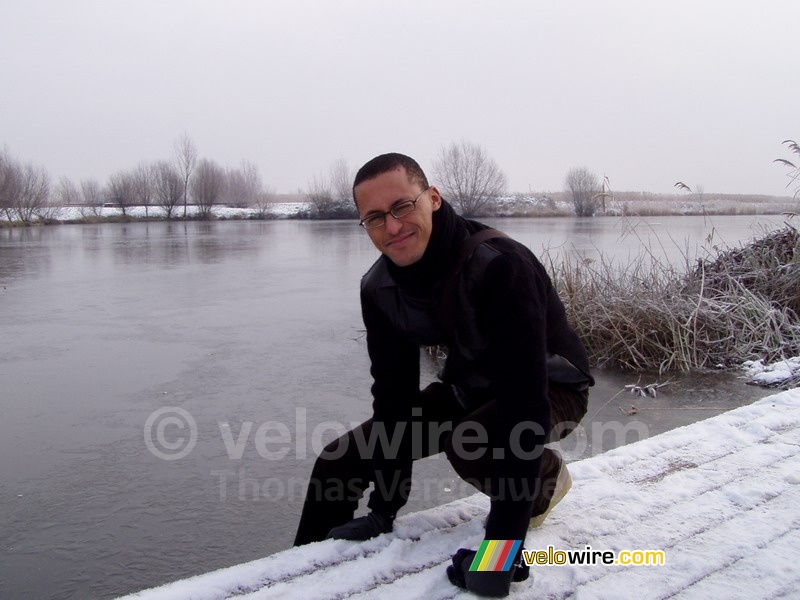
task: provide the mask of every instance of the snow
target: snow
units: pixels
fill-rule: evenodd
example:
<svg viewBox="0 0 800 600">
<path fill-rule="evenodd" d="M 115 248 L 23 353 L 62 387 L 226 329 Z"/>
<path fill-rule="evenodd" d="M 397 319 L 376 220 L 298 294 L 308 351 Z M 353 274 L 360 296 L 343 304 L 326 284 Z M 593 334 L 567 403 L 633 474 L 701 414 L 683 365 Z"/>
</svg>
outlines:
<svg viewBox="0 0 800 600">
<path fill-rule="evenodd" d="M 765 364 L 762 360 L 752 361 L 746 361 L 742 366 L 746 372 L 745 377 L 750 383 L 767 387 L 776 387 L 794 383 L 800 383 L 800 357 L 793 357 L 788 359 L 769 364 Z"/>
<path fill-rule="evenodd" d="M 800 573 L 795 564 L 800 541 L 800 387 L 765 398 L 750 405 L 570 465 L 574 487 L 539 529 L 530 531 L 524 547 L 530 550 L 546 550 L 549 545 L 561 550 L 582 550 L 589 544 L 593 550 L 665 550 L 665 566 L 533 566 L 529 581 L 512 584 L 511 598 L 649 599 L 664 598 L 696 599 L 719 598 L 761 599 L 799 597 Z M 444 573 L 451 555 L 460 547 L 476 548 L 483 538 L 483 521 L 488 505 L 487 497 L 478 494 L 440 507 L 399 517 L 392 533 L 361 543 L 330 540 L 281 552 L 265 558 L 133 594 L 127 600 L 208 600 L 226 598 L 261 600 L 272 598 L 379 598 L 428 599 L 473 598 L 449 583 Z"/>
</svg>

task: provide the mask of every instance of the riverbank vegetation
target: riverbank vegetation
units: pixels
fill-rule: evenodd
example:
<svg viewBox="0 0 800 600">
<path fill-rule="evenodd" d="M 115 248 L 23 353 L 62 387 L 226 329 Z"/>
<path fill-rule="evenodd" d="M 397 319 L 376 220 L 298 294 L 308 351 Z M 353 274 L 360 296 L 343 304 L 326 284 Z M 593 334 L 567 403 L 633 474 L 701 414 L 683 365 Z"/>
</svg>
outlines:
<svg viewBox="0 0 800 600">
<path fill-rule="evenodd" d="M 587 346 L 593 363 L 597 366 L 635 370 L 682 371 L 739 367 L 746 361 L 759 359 L 769 363 L 800 355 L 800 238 L 796 228 L 789 224 L 737 248 L 713 248 L 706 257 L 691 261 L 688 257 L 680 267 L 657 258 L 655 253 L 646 250 L 637 258 L 622 266 L 603 258 L 598 260 L 546 257 L 569 316 Z"/>
</svg>

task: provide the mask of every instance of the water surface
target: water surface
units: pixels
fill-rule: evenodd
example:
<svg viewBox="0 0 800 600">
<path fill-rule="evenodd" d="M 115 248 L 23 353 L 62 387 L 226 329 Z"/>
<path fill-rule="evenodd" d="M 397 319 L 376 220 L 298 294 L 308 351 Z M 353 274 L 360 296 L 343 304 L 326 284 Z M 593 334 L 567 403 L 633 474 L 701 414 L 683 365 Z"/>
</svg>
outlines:
<svg viewBox="0 0 800 600">
<path fill-rule="evenodd" d="M 0 308 L 2 315 L 0 361 L 0 598 L 106 598 L 270 554 L 291 545 L 315 448 L 352 423 L 370 416 L 368 363 L 358 302 L 359 278 L 377 256 L 366 235 L 351 222 L 276 222 L 138 223 L 0 229 Z M 649 220 L 599 219 L 507 219 L 490 221 L 534 249 L 627 260 L 644 246 L 671 260 L 682 261 L 687 245 L 745 240 L 781 222 L 779 217 L 663 217 Z M 647 425 L 653 434 L 675 425 L 675 418 L 662 418 L 670 408 L 693 408 L 690 419 L 766 393 L 743 385 L 732 377 L 680 378 Z M 417 483 L 409 509 L 431 506 L 468 493 L 442 459 L 425 460 L 414 470 Z M 603 373 L 593 393 L 590 417 L 628 420 L 620 410 L 620 391 L 634 376 Z M 189 413 L 197 439 L 187 456 L 166 461 L 157 454 L 173 455 L 193 439 L 189 425 L 180 430 L 175 419 Z M 595 452 L 615 443 L 613 437 L 583 442 L 576 455 Z M 425 380 L 432 379 L 436 364 L 426 361 Z M 186 413 L 166 414 L 169 407 L 179 407 Z"/>
</svg>

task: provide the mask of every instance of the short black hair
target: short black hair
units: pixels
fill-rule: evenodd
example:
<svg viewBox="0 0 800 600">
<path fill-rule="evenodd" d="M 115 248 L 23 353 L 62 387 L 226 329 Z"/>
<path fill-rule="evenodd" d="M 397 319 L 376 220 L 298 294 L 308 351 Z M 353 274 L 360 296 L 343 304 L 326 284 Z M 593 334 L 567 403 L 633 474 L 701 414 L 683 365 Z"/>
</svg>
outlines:
<svg viewBox="0 0 800 600">
<path fill-rule="evenodd" d="M 355 187 L 366 180 L 372 179 L 384 173 L 396 170 L 400 168 L 404 168 L 410 181 L 418 183 L 425 189 L 429 187 L 428 181 L 424 172 L 418 163 L 412 158 L 406 155 L 398 153 L 387 153 L 375 157 L 363 165 L 358 171 L 355 177 L 353 185 L 353 197 L 355 201 Z"/>
</svg>

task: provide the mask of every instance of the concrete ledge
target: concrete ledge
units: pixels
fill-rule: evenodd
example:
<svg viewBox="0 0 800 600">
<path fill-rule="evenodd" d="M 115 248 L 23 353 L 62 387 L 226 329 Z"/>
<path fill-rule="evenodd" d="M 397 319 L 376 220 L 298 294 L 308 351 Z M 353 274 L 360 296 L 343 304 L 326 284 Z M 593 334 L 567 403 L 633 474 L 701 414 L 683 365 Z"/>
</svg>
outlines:
<svg viewBox="0 0 800 600">
<path fill-rule="evenodd" d="M 800 388 L 764 398 L 757 403 L 569 465 L 574 481 L 573 489 L 539 529 L 529 531 L 525 545 L 528 550 L 585 550 L 664 550 L 665 566 L 578 565 L 532 567 L 530 580 L 512 586 L 511 598 L 558 599 L 577 596 L 582 599 L 707 598 L 746 599 L 796 597 L 800 579 L 796 563 L 800 537 Z M 479 494 L 437 508 L 399 517 L 393 533 L 365 542 L 325 541 L 127 596 L 127 600 L 193 600 L 293 598 L 422 598 L 427 599 L 472 598 L 451 585 L 444 574 L 451 555 L 460 547 L 476 548 L 483 538 L 483 519 L 488 508 L 487 498 Z"/>
</svg>

